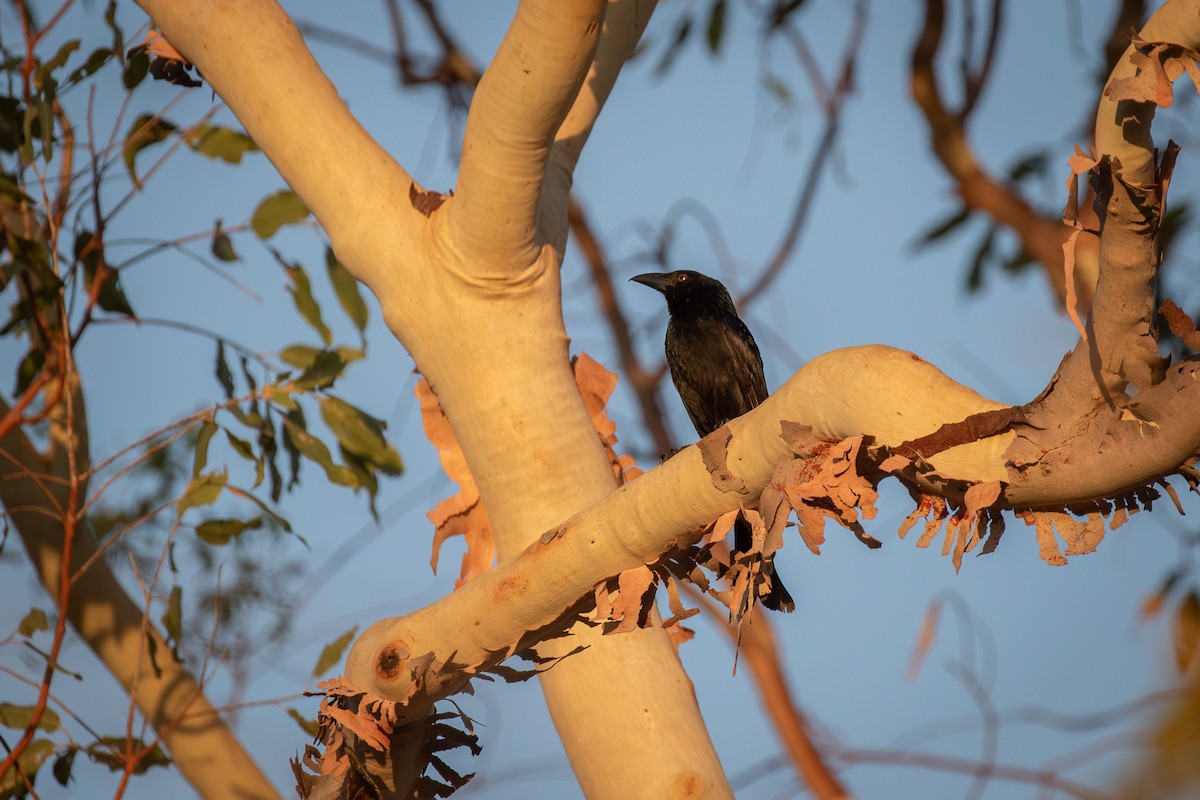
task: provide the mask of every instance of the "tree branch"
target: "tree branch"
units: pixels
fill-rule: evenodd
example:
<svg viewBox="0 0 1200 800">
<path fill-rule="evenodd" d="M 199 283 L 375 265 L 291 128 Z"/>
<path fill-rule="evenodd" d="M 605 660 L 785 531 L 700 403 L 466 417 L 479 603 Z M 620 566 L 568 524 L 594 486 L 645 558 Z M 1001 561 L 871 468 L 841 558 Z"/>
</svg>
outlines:
<svg viewBox="0 0 1200 800">
<path fill-rule="evenodd" d="M 604 25 L 590 70 L 555 138 L 541 209 L 544 233 L 561 249 L 565 247 L 570 201 L 568 197 L 575 167 L 597 119 L 615 84 L 622 68 L 634 52 L 657 4 L 657 0 L 610 0 L 604 20 Z"/>
<path fill-rule="evenodd" d="M 1067 297 L 1062 248 L 1070 232 L 1058 219 L 1044 217 L 1034 209 L 1013 189 L 986 172 L 978 162 L 966 134 L 967 120 L 985 83 L 999 27 L 999 6 L 994 4 L 987 53 L 979 71 L 963 78 L 967 96 L 963 106 L 956 110 L 949 109 L 942 96 L 936 73 L 936 59 L 941 46 L 945 19 L 944 0 L 925 0 L 925 21 L 911 57 L 911 92 L 929 124 L 932 150 L 956 184 L 965 209 L 983 211 L 998 223 L 1011 228 L 1017 235 L 1025 252 L 1042 264 L 1060 301 Z M 1095 272 L 1086 259 L 1081 259 L 1076 271 L 1077 307 L 1085 313 L 1089 310 L 1095 282 Z"/>
<path fill-rule="evenodd" d="M 1032 428 L 1013 449 L 1013 463 L 1028 465 L 1055 458 L 1058 448 L 1107 447 L 1112 440 L 1128 442 L 1141 454 L 1143 436 L 1178 456 L 1180 449 L 1195 453 L 1196 445 L 1190 441 L 1187 420 L 1174 415 L 1196 415 L 1195 389 L 1196 361 L 1191 359 L 1165 371 L 1166 360 L 1158 355 L 1154 291 L 1159 265 L 1157 236 L 1174 155 L 1168 147 L 1161 165 L 1157 163 L 1149 128 L 1154 115 L 1154 104 L 1110 97 L 1115 81 L 1136 74 L 1132 45 L 1113 70 L 1097 115 L 1096 138 L 1099 160 L 1089 174 L 1097 194 L 1097 208 L 1101 219 L 1100 271 L 1095 304 L 1088 326 L 1089 334 L 1063 362 L 1043 394 L 1027 409 Z M 1156 11 L 1141 32 L 1142 41 L 1167 41 L 1194 48 L 1200 43 L 1200 1 L 1172 0 Z M 1131 481 L 1144 476 L 1151 463 L 1127 464 Z M 1078 463 L 1071 479 L 1088 485 L 1086 461 Z M 1159 426 L 1170 429 L 1179 439 L 1159 437 Z M 1134 399 L 1126 391 L 1130 382 L 1140 391 Z"/>
<path fill-rule="evenodd" d="M 171 43 L 193 63 L 238 118 L 246 130 L 321 223 L 341 261 L 379 296 L 396 278 L 377 257 L 378 252 L 396 252 L 398 240 L 410 242 L 422 217 L 413 207 L 409 197 L 412 178 L 358 123 L 308 50 L 291 19 L 274 0 L 212 0 L 182 3 L 165 0 L 138 0 Z M 379 208 L 388 209 L 388 225 L 376 225 Z"/>
<path fill-rule="evenodd" d="M 704 524 L 754 499 L 773 477 L 778 459 L 791 456 L 780 432 L 781 419 L 809 426 L 815 436 L 839 438 L 869 432 L 878 444 L 895 446 L 933 432 L 944 423 L 1002 407 L 954 381 L 911 353 L 874 345 L 835 351 L 809 362 L 763 404 L 730 424 L 729 468 L 747 484 L 747 494 L 723 491 L 714 485 L 697 446 L 687 447 L 663 464 L 561 524 L 519 554 L 460 588 L 455 595 L 404 617 L 377 622 L 355 643 L 347 662 L 347 676 L 355 686 L 391 700 L 409 699 L 416 714 L 442 694 L 457 690 L 473 673 L 505 658 L 537 632 L 543 632 L 602 581 L 658 559 L 669 548 L 695 540 Z M 1163 475 L 1176 471 L 1200 446 L 1200 397 L 1193 365 L 1179 367 L 1178 383 L 1143 397 L 1137 413 L 1152 420 L 1148 425 L 1104 429 L 1063 443 L 1035 469 L 1009 461 L 1009 447 L 1019 434 L 1012 429 L 929 456 L 928 464 L 949 482 L 967 485 L 997 481 L 1007 486 L 996 508 L 1061 507 L 1086 499 L 1123 494 L 1142 474 Z M 420 663 L 428 653 L 436 670 L 454 661 L 455 669 L 445 683 L 425 680 L 426 686 L 415 685 L 405 663 Z M 1112 442 L 1098 449 L 1096 439 Z M 404 654 L 397 668 L 394 655 Z"/>
<path fill-rule="evenodd" d="M 854 72 L 867 15 L 865 3 L 855 4 L 855 16 L 848 34 L 832 91 L 826 91 L 815 70 L 808 70 L 819 95 L 824 94 L 822 105 L 825 115 L 825 125 L 820 139 L 811 156 L 805 178 L 801 181 L 790 221 L 775 252 L 748 289 L 738 299 L 738 305 L 748 305 L 764 292 L 778 276 L 789 260 L 806 222 L 820 183 L 822 173 L 829 161 L 840 130 L 841 114 L 846 98 L 854 90 Z M 797 34 L 793 34 L 793 44 L 802 63 L 809 61 L 807 47 Z M 784 21 L 788 31 L 792 31 L 791 23 Z"/>
<path fill-rule="evenodd" d="M 1113 157 L 1119 162 L 1121 175 L 1130 184 L 1149 187 L 1156 179 L 1155 146 L 1150 134 L 1155 108 L 1154 103 L 1112 99 L 1109 92 L 1114 82 L 1137 74 L 1139 67 L 1132 59 L 1136 46 L 1130 43 L 1112 71 L 1097 109 L 1095 134 L 1097 153 Z M 1194 49 L 1200 45 L 1200 7 L 1191 0 L 1169 0 L 1151 16 L 1139 34 L 1140 40 L 1148 42 L 1170 42 Z"/>
<path fill-rule="evenodd" d="M 574 239 L 590 269 L 601 309 L 609 324 L 617 350 L 622 370 L 628 379 L 641 411 L 643 425 L 650 434 L 658 451 L 664 453 L 671 451 L 674 446 L 658 401 L 658 388 L 662 373 L 647 371 L 637 355 L 630 332 L 630 327 L 612 284 L 608 262 L 582 207 L 575 198 L 570 198 L 568 212 Z"/>
<path fill-rule="evenodd" d="M 538 275 L 538 254 L 545 233 L 538 226 L 548 160 L 557 131 L 574 102 L 593 59 L 607 7 L 604 0 L 522 0 L 509 31 L 477 87 L 467 121 L 455 202 L 448 209 L 448 234 L 472 274 L 471 280 L 522 283 Z"/>
<path fill-rule="evenodd" d="M 809 735 L 807 718 L 793 700 L 782 665 L 781 655 L 768 616 L 760 611 L 747 625 L 737 628 L 722 619 L 718 622 L 730 636 L 754 674 L 764 708 L 778 731 L 783 745 L 805 784 L 816 800 L 848 800 L 851 796 L 825 760 Z M 705 610 L 724 617 L 727 609 L 705 597 Z"/>
</svg>

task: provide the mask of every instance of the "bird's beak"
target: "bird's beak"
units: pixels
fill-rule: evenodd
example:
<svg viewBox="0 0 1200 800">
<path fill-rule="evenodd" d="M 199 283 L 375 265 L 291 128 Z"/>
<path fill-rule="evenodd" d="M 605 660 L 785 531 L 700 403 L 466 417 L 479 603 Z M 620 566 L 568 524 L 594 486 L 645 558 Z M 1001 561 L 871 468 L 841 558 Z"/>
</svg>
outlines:
<svg viewBox="0 0 1200 800">
<path fill-rule="evenodd" d="M 670 281 L 670 276 L 665 273 L 648 273 L 635 276 L 629 280 L 640 283 L 658 291 L 664 293 Z"/>
</svg>

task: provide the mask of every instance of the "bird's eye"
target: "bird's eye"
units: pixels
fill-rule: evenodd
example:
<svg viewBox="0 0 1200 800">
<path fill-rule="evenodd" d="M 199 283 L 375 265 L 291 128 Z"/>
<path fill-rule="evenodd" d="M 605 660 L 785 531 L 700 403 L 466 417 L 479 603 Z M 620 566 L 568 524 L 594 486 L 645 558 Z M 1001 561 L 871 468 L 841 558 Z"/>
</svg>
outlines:
<svg viewBox="0 0 1200 800">
<path fill-rule="evenodd" d="M 677 283 L 687 282 L 689 276 L 685 273 L 681 273 L 677 279 Z"/>
</svg>

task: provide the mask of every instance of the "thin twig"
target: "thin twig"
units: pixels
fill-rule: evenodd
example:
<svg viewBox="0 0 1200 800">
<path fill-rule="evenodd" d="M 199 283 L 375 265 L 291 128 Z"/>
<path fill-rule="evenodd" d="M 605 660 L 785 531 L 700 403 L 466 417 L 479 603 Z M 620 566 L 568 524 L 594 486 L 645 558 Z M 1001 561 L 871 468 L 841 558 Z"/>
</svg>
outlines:
<svg viewBox="0 0 1200 800">
<path fill-rule="evenodd" d="M 658 401 L 657 389 L 662 372 L 647 372 L 638 358 L 631 333 L 631 328 L 612 285 L 609 265 L 602 248 L 582 207 L 572 195 L 568 202 L 568 219 L 574 239 L 590 269 L 598 300 L 613 335 L 622 369 L 628 377 L 642 414 L 642 422 L 653 438 L 656 446 L 663 453 L 670 452 L 673 446 L 671 436 L 666 427 L 663 413 Z"/>
<path fill-rule="evenodd" d="M 748 305 L 769 288 L 789 261 L 811 210 L 824 169 L 829 161 L 840 130 L 841 113 L 847 96 L 853 91 L 855 67 L 867 18 L 866 4 L 860 1 L 855 3 L 855 14 L 844 48 L 836 82 L 826 109 L 824 131 L 811 157 L 794 206 L 790 221 L 775 252 L 750 287 L 737 299 L 740 306 Z"/>
</svg>

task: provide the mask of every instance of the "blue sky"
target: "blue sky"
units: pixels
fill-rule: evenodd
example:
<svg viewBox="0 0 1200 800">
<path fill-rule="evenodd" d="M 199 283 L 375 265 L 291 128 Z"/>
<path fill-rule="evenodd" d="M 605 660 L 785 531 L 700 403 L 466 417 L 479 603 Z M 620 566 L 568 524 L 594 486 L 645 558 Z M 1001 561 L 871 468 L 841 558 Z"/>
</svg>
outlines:
<svg viewBox="0 0 1200 800">
<path fill-rule="evenodd" d="M 1039 707 L 1067 713 L 1093 712 L 1144 696 L 1173 679 L 1168 624 L 1139 619 L 1139 604 L 1182 556 L 1177 533 L 1191 527 L 1166 505 L 1109 535 L 1098 552 L 1053 569 L 1040 562 L 1032 533 L 1014 521 L 996 554 L 967 560 L 957 576 L 948 560 L 892 535 L 912 504 L 894 485 L 884 492 L 880 516 L 869 529 L 886 546 L 871 552 L 837 529 L 819 559 L 791 540 L 777 562 L 797 600 L 796 614 L 773 618 L 797 701 L 816 723 L 847 748 L 919 748 L 973 759 L 982 751 L 978 712 L 954 664 L 970 663 L 996 709 Z M 962 287 L 966 262 L 982 228 L 917 254 L 911 245 L 919 233 L 955 208 L 947 180 L 930 156 L 924 124 L 907 95 L 908 55 L 921 20 L 918 2 L 873 4 L 842 135 L 812 216 L 782 280 L 744 315 L 763 347 L 772 388 L 806 359 L 839 347 L 875 342 L 910 349 L 991 398 L 1019 404 L 1037 395 L 1077 336 L 1039 274 L 988 275 L 984 293 L 969 296 Z M 708 58 L 694 39 L 668 76 L 653 77 L 658 48 L 625 70 L 580 162 L 575 187 L 608 247 L 644 359 L 657 364 L 666 314 L 658 297 L 622 278 L 648 270 L 638 233 L 684 202 L 699 203 L 718 220 L 744 285 L 773 250 L 823 121 L 801 76 L 779 48 L 770 61 L 794 90 L 794 109 L 782 109 L 762 86 L 759 39 L 739 7 L 719 58 Z M 423 513 L 451 491 L 421 430 L 411 360 L 385 329 L 373 301 L 368 360 L 352 368 L 339 393 L 387 422 L 409 471 L 380 490 L 378 528 L 361 499 L 326 485 L 310 467 L 304 487 L 283 509 L 312 548 L 288 540 L 261 558 L 300 563 L 302 597 L 288 642 L 257 654 L 239 700 L 268 700 L 301 690 L 323 644 L 352 626 L 413 610 L 452 589 L 460 544 L 447 543 L 437 577 L 427 567 L 431 529 Z M 1031 149 L 1050 146 L 1054 165 L 1038 200 L 1059 209 L 1066 161 L 1093 100 L 1092 70 L 1109 14 L 1071 3 L 1014 2 L 994 75 L 970 130 L 980 160 L 997 171 Z M 95 328 L 79 348 L 97 457 L 196 408 L 221 400 L 209 340 L 180 332 L 115 324 Z M 187 259 L 168 252 L 122 273 L 132 305 L 144 316 L 179 319 L 215 329 L 261 353 L 316 339 L 291 310 L 280 268 L 251 236 L 234 239 L 243 262 L 225 269 L 247 292 Z M 460 127 L 449 120 L 434 91 L 399 93 L 391 73 L 362 56 L 316 41 L 313 50 L 366 128 L 425 186 L 442 191 L 453 186 Z M 747 674 L 731 675 L 733 656 L 722 633 L 697 617 L 698 636 L 681 650 L 719 753 L 742 798 L 799 796 L 789 767 L 770 766 L 780 755 Z M 482 684 L 463 707 L 483 723 L 479 777 L 462 797 L 574 797 L 578 794 L 534 683 L 509 686 Z M 260 154 L 235 169 L 185 153 L 167 163 L 109 236 L 169 238 L 243 220 L 283 182 Z M 573 348 L 614 366 L 613 349 L 579 255 L 572 248 L 564 266 L 564 307 Z M 966 795 L 967 778 L 911 767 L 857 766 L 843 773 L 849 788 L 861 797 Z M 305 745 L 304 734 L 270 704 L 240 713 L 237 728 L 282 791 L 291 792 L 287 758 Z M 495 51 L 514 3 L 461 1 L 444 14 L 480 64 Z M 1016 722 L 1000 730 L 999 761 L 1037 767 L 1087 741 Z M 379 5 L 288 2 L 289 13 L 389 46 Z M 12 544 L 0 562 L 0 629 L 10 630 L 30 606 L 47 603 Z M 62 680 L 54 687 L 91 721 L 115 733 L 126 701 L 104 674 L 77 686 Z M 817 2 L 799 15 L 802 30 L 827 68 L 836 61 L 850 16 L 846 3 Z M 357 339 L 324 283 L 319 242 L 310 231 L 282 233 L 275 242 L 308 267 L 339 342 Z M 930 602 L 948 598 L 953 609 L 969 609 L 970 626 L 948 611 L 919 677 L 905 678 L 907 662 Z M 671 266 L 719 272 L 702 223 L 683 224 Z M 620 386 L 610 409 L 625 447 L 649 454 L 630 395 Z M 1124 762 L 1121 754 L 1086 764 L 1070 776 L 1103 787 Z M 187 122 L 215 105 L 207 87 L 184 97 L 170 117 Z M 132 784 L 126 798 L 161 797 L 175 778 L 161 774 Z M 666 3 L 649 31 L 660 48 L 684 4 Z M 984 795 L 991 800 L 1030 797 L 1030 786 L 993 781 Z M 99 92 L 98 115 L 111 117 L 120 98 L 110 74 Z M 1185 150 L 1172 192 L 1195 186 L 1196 159 Z M 670 391 L 663 396 L 678 438 L 691 428 Z M 142 103 L 166 103 L 178 92 L 162 84 L 140 93 Z M 78 644 L 67 649 L 68 668 L 89 673 L 89 656 Z M 66 22 L 77 33 L 98 18 L 90 3 Z M 141 11 L 125 5 L 122 18 L 128 34 L 143 21 Z M 220 704 L 230 692 L 228 677 L 217 675 L 210 694 Z M 29 671 L 29 662 L 4 648 L 0 664 Z M 105 796 L 111 778 L 95 770 L 93 795 Z M 46 775 L 42 797 L 67 796 Z M 16 685 L 0 674 L 2 697 L 17 697 Z M 11 46 L 17 31 L 7 17 L 0 31 Z M 1195 102 L 1170 113 L 1191 120 Z M 314 700 L 288 701 L 312 714 Z M 0 348 L 6 366 L 20 354 Z M 86 97 L 71 97 L 79 115 Z"/>
</svg>

